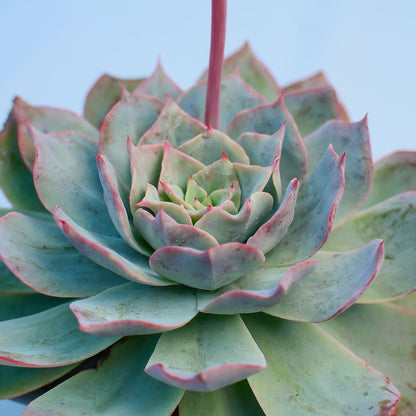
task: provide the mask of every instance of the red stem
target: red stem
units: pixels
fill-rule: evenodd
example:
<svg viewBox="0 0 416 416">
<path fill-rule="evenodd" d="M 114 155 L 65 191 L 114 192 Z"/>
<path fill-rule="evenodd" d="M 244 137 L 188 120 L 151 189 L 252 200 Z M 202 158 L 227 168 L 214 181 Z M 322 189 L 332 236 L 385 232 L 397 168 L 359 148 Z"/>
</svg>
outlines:
<svg viewBox="0 0 416 416">
<path fill-rule="evenodd" d="M 226 25 L 226 20 L 227 0 L 212 0 L 212 13 L 211 36 L 211 44 L 208 77 L 206 102 L 205 123 L 211 127 L 218 129 L 220 126 L 220 94 L 224 52 Z"/>
</svg>

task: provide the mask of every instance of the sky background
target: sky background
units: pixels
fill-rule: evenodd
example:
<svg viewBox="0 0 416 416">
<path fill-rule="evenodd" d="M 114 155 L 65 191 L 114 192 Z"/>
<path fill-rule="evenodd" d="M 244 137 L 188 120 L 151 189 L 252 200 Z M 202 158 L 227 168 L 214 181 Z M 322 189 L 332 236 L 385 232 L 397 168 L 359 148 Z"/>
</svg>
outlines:
<svg viewBox="0 0 416 416">
<path fill-rule="evenodd" d="M 66 108 L 81 113 L 87 89 L 103 73 L 125 78 L 147 76 L 153 71 L 159 56 L 167 73 L 184 89 L 190 87 L 208 64 L 210 33 L 210 0 L 141 1 L 73 0 L 66 2 L 51 0 L 0 0 L 0 126 L 6 119 L 14 96 L 18 95 L 33 104 Z M 358 121 L 368 112 L 373 155 L 377 159 L 395 150 L 404 149 L 416 150 L 416 136 L 414 130 L 416 115 L 416 30 L 415 26 L 416 2 L 412 0 L 353 0 L 345 1 L 323 0 L 292 0 L 284 2 L 277 0 L 229 0 L 226 53 L 230 53 L 239 48 L 245 41 L 249 41 L 258 57 L 268 66 L 282 86 L 321 70 L 326 73 L 349 112 L 352 121 Z M 12 402 L 0 401 L 0 416 L 21 415 L 23 407 Z M 0 203 L 6 203 L 0 194 Z"/>
</svg>

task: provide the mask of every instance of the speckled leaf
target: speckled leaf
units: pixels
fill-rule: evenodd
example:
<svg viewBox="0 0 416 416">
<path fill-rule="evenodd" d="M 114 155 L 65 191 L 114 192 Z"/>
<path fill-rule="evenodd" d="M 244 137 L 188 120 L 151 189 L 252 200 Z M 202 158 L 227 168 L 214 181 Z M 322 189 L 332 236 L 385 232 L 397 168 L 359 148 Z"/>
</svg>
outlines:
<svg viewBox="0 0 416 416">
<path fill-rule="evenodd" d="M 86 257 L 101 266 L 129 280 L 146 284 L 160 286 L 169 285 L 173 283 L 161 278 L 154 273 L 150 268 L 148 262 L 148 257 L 142 255 L 133 249 L 120 238 L 90 232 L 78 224 L 58 207 L 55 212 L 55 220 L 61 230 L 74 247 Z"/>
<path fill-rule="evenodd" d="M 217 316 L 200 314 L 185 327 L 163 333 L 146 367 L 145 371 L 152 376 L 173 386 L 195 391 L 212 391 L 241 380 L 264 369 L 266 365 L 263 355 L 255 343 L 240 317 L 236 315 L 230 316 Z"/>
<path fill-rule="evenodd" d="M 140 138 L 139 145 L 164 143 L 167 139 L 173 147 L 177 147 L 196 136 L 202 133 L 206 130 L 206 126 L 202 123 L 185 112 L 173 101 L 171 97 L 168 97 L 165 105 L 159 117 L 152 127 L 147 130 L 144 135 Z"/>
<path fill-rule="evenodd" d="M 225 132 L 232 138 L 237 140 L 243 132 L 253 132 L 270 135 L 275 134 L 285 122 L 285 133 L 282 148 L 280 164 L 282 179 L 282 184 L 285 188 L 293 178 L 301 178 L 305 175 L 307 163 L 306 150 L 298 129 L 283 100 L 283 95 L 277 101 L 271 104 L 262 105 L 258 107 L 240 112 L 232 119 Z"/>
<path fill-rule="evenodd" d="M 49 133 L 64 130 L 71 130 L 81 133 L 94 143 L 98 144 L 99 131 L 87 121 L 77 114 L 71 111 L 41 106 L 33 106 L 17 97 L 14 102 L 16 107 L 16 111 L 18 123 L 18 140 L 20 151 L 24 161 L 30 170 L 32 169 L 35 158 L 35 149 L 30 132 L 26 124 L 27 122 L 37 130 L 43 133 Z"/>
<path fill-rule="evenodd" d="M 197 392 L 187 391 L 179 405 L 179 411 L 181 416 L 236 416 L 265 416 L 254 396 L 246 380 L 225 387 L 214 392 Z"/>
<path fill-rule="evenodd" d="M 86 258 L 73 247 L 54 223 L 33 218 L 17 213 L 10 213 L 0 219 L 0 256 L 13 273 L 24 283 L 38 292 L 57 297 L 77 297 L 93 295 L 115 284 L 120 284 L 123 280 L 118 276 L 100 267 Z"/>
<path fill-rule="evenodd" d="M 84 117 L 99 129 L 106 115 L 110 110 L 122 97 L 122 90 L 120 84 L 128 91 L 131 92 L 141 83 L 143 79 L 120 79 L 104 74 L 97 80 L 88 92 L 84 106 Z"/>
<path fill-rule="evenodd" d="M 156 250 L 163 247 L 170 246 L 181 246 L 190 247 L 199 250 L 205 250 L 219 245 L 215 238 L 207 232 L 200 229 L 189 224 L 180 224 L 161 209 L 156 216 L 143 209 L 140 209 L 135 212 L 134 223 L 138 232 L 149 245 Z"/>
<path fill-rule="evenodd" d="M 83 226 L 94 230 L 99 233 L 107 233 L 115 235 L 116 231 L 107 212 L 106 206 L 102 194 L 102 190 L 96 165 L 95 156 L 96 147 L 83 137 L 75 132 L 66 131 L 44 134 L 32 128 L 31 132 L 35 143 L 37 154 L 34 167 L 34 179 L 36 188 L 41 201 L 52 214 L 57 205 L 61 206 L 67 213 Z"/>
<path fill-rule="evenodd" d="M 331 337 L 319 327 L 313 325 L 282 320 L 264 315 L 247 315 L 243 318 L 254 338 L 265 355 L 268 365 L 264 371 L 249 378 L 249 383 L 257 399 L 268 416 L 280 416 L 285 415 L 308 416 L 312 415 L 327 416 L 341 415 L 356 416 L 391 416 L 400 398 L 400 393 L 387 377 L 371 367 Z"/>
<path fill-rule="evenodd" d="M 39 200 L 33 182 L 33 178 L 23 161 L 18 145 L 18 134 L 17 130 L 16 109 L 13 107 L 5 124 L 3 129 L 0 133 L 0 186 L 6 196 L 15 208 L 20 208 L 39 211 L 44 211 L 44 207 Z"/>
<path fill-rule="evenodd" d="M 52 415 L 73 416 L 85 415 L 90 416 L 170 416 L 183 396 L 183 390 L 173 388 L 155 380 L 144 373 L 143 368 L 154 347 L 156 338 L 151 336 L 130 338 L 112 348 L 108 357 L 98 368 L 84 371 L 76 375 L 31 403 L 25 412 L 25 416 L 39 416 Z"/>
<path fill-rule="evenodd" d="M 221 93 L 220 104 L 221 108 L 220 121 L 220 129 L 224 130 L 235 115 L 242 110 L 255 107 L 265 103 L 267 101 L 258 92 L 242 80 L 236 72 L 222 79 L 221 86 Z M 200 82 L 182 95 L 178 101 L 180 106 L 188 113 L 192 116 L 200 120 L 204 120 L 205 114 L 205 110 L 206 92 L 207 86 L 206 82 Z"/>
<path fill-rule="evenodd" d="M 242 47 L 231 55 L 225 58 L 223 65 L 223 76 L 228 75 L 237 70 L 242 79 L 260 93 L 269 101 L 276 100 L 280 94 L 280 88 L 273 76 L 261 61 L 255 56 L 249 43 L 247 41 Z M 207 78 L 207 70 L 202 76 L 203 80 Z"/>
<path fill-rule="evenodd" d="M 309 134 L 321 126 L 327 121 L 334 119 L 340 119 L 343 117 L 340 113 L 335 92 L 331 87 L 322 87 L 285 93 L 284 97 L 287 108 L 293 117 L 302 137 Z"/>
<path fill-rule="evenodd" d="M 108 157 L 108 158 L 115 168 L 120 180 L 125 186 L 129 187 L 130 183 L 130 169 L 127 145 L 128 136 L 135 146 L 141 137 L 153 124 L 157 119 L 163 108 L 163 103 L 155 98 L 144 96 L 134 96 L 129 94 L 124 91 L 123 97 L 111 110 L 104 119 L 100 132 L 100 141 L 99 143 L 100 153 Z"/>
<path fill-rule="evenodd" d="M 217 314 L 231 314 L 259 312 L 274 305 L 304 278 L 308 276 L 314 268 L 317 261 L 309 260 L 311 261 L 299 264 L 291 268 L 271 268 L 259 267 L 245 275 L 236 281 L 215 291 L 197 291 L 198 307 L 201 312 Z"/>
<path fill-rule="evenodd" d="M 348 250 L 364 244 L 375 238 L 380 238 L 384 240 L 385 248 L 385 260 L 382 268 L 376 280 L 359 301 L 365 303 L 381 302 L 398 298 L 410 293 L 416 289 L 416 281 L 414 277 L 416 266 L 416 191 L 410 191 L 398 195 L 363 211 L 332 232 L 324 249 L 332 251 L 341 251 Z"/>
<path fill-rule="evenodd" d="M 88 333 L 105 336 L 120 336 L 149 334 L 163 332 L 183 326 L 197 314 L 195 290 L 179 286 L 167 287 L 156 287 L 131 283 L 127 283 L 107 290 L 93 297 L 73 302 L 70 306 L 80 324 L 79 329 Z"/>
<path fill-rule="evenodd" d="M 267 264 L 276 266 L 293 263 L 309 257 L 319 250 L 325 242 L 331 229 L 337 208 L 344 186 L 344 157 L 339 158 L 330 145 L 313 172 L 305 181 L 299 191 L 296 205 L 294 218 L 285 236 L 276 247 L 267 254 Z"/>
<path fill-rule="evenodd" d="M 77 362 L 94 355 L 114 343 L 118 338 L 99 337 L 81 332 L 77 329 L 78 323 L 69 308 L 69 304 L 63 304 L 37 314 L 11 320 L 0 322 L 0 333 L 7 333 L 7 337 L 0 338 L 0 362 L 6 365 L 28 367 L 51 367 L 60 366 Z"/>
<path fill-rule="evenodd" d="M 326 76 L 323 72 L 318 72 L 310 76 L 301 80 L 288 85 L 283 88 L 284 92 L 286 93 L 294 91 L 316 88 L 326 87 L 330 86 L 329 81 Z"/>
<path fill-rule="evenodd" d="M 141 82 L 139 86 L 134 90 L 133 95 L 148 95 L 159 99 L 165 102 L 166 94 L 171 96 L 174 101 L 181 95 L 182 91 L 170 77 L 168 77 L 164 70 L 160 61 L 159 61 L 154 72 L 147 78 Z"/>
<path fill-rule="evenodd" d="M 281 318 L 304 322 L 320 322 L 328 320 L 341 313 L 353 304 L 364 292 L 374 280 L 383 263 L 384 257 L 384 250 L 382 240 L 374 240 L 362 248 L 348 252 L 336 253 L 319 251 L 313 258 L 319 261 L 313 272 L 276 305 L 265 312 Z"/>
<path fill-rule="evenodd" d="M 213 290 L 230 283 L 258 266 L 264 262 L 264 256 L 260 250 L 238 243 L 229 243 L 203 251 L 182 247 L 173 246 L 162 248 L 154 252 L 150 258 L 151 268 L 164 277 L 183 284 L 200 289 Z"/>
<path fill-rule="evenodd" d="M 402 192 L 416 190 L 416 152 L 408 151 L 401 151 L 390 154 L 379 160 L 374 164 L 374 180 L 370 195 L 363 208 L 367 208 L 394 196 Z"/>
<path fill-rule="evenodd" d="M 327 122 L 320 128 L 305 138 L 305 144 L 308 154 L 308 168 L 311 172 L 317 164 L 327 148 L 329 144 L 333 145 L 335 152 L 340 155 L 346 153 L 345 180 L 345 187 L 341 201 L 336 215 L 335 225 L 339 224 L 354 214 L 360 207 L 368 196 L 372 185 L 374 175 L 373 168 L 368 128 L 367 117 L 357 123 L 348 123 L 341 121 L 335 120 Z"/>
<path fill-rule="evenodd" d="M 1 260 L 0 262 L 0 293 L 22 294 L 29 293 L 34 293 L 34 290 L 29 287 L 20 281 L 9 269 Z"/>
<path fill-rule="evenodd" d="M 390 304 L 378 305 L 355 305 L 343 314 L 321 325 L 328 332 L 348 348 L 381 371 L 385 372 L 400 391 L 402 395 L 396 414 L 402 416 L 414 416 L 416 412 L 416 399 L 415 395 L 416 383 L 416 332 L 415 328 L 416 312 Z"/>
<path fill-rule="evenodd" d="M 207 165 L 211 164 L 222 157 L 223 153 L 225 153 L 231 162 L 237 162 L 247 164 L 249 163 L 249 159 L 243 148 L 233 140 L 223 133 L 218 130 L 212 129 L 207 129 L 205 132 L 186 142 L 178 147 L 179 150 Z"/>
</svg>

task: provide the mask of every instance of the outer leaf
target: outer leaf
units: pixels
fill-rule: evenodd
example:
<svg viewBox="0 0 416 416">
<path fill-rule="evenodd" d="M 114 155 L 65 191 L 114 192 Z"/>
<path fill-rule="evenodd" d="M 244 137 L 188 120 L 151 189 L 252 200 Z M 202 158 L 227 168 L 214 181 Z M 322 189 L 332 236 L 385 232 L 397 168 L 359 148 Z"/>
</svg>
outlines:
<svg viewBox="0 0 416 416">
<path fill-rule="evenodd" d="M 196 306 L 196 299 L 194 290 L 178 286 L 163 288 L 132 283 L 127 283 L 107 290 L 96 296 L 71 303 L 71 308 L 78 320 L 82 331 L 93 334 L 107 336 L 119 336 L 149 334 L 162 332 L 174 329 L 184 325 L 198 313 Z"/>
<path fill-rule="evenodd" d="M 332 226 L 336 211 L 344 186 L 344 171 L 345 157 L 339 158 L 330 146 L 313 172 L 305 181 L 300 189 L 295 210 L 295 215 L 286 235 L 274 249 L 267 254 L 267 265 L 277 265 L 291 264 L 311 256 L 325 243 Z"/>
<path fill-rule="evenodd" d="M 268 314 L 287 319 L 304 322 L 321 322 L 332 318 L 341 313 L 353 304 L 364 292 L 374 280 L 383 263 L 384 253 L 382 240 L 374 240 L 362 248 L 353 251 L 341 253 L 320 252 L 313 258 L 318 260 L 318 264 L 308 278 L 301 282 L 285 297 L 276 305 L 266 311 Z"/>
<path fill-rule="evenodd" d="M 259 59 L 255 56 L 249 43 L 247 41 L 242 47 L 224 60 L 223 67 L 223 76 L 228 75 L 237 70 L 242 79 L 260 93 L 269 101 L 277 99 L 280 94 L 280 88 L 270 72 Z M 207 70 L 202 76 L 203 80 L 207 78 Z"/>
<path fill-rule="evenodd" d="M 3 191 L 14 207 L 40 211 L 44 211 L 44 208 L 39 200 L 33 183 L 33 179 L 31 174 L 25 165 L 19 150 L 17 136 L 17 130 L 16 109 L 13 107 L 5 124 L 3 129 L 0 133 L 0 185 Z"/>
<path fill-rule="evenodd" d="M 171 285 L 172 283 L 153 273 L 148 264 L 148 258 L 142 255 L 130 247 L 120 238 L 97 234 L 88 231 L 75 222 L 58 207 L 55 212 L 55 219 L 59 227 L 74 247 L 78 250 L 86 257 L 105 268 L 127 279 L 137 282 L 158 286 Z"/>
<path fill-rule="evenodd" d="M 411 294 L 394 302 L 394 304 L 416 311 L 416 291 Z"/>
<path fill-rule="evenodd" d="M 98 143 L 98 130 L 87 121 L 75 113 L 70 111 L 48 107 L 38 106 L 32 106 L 19 98 L 16 98 L 14 102 L 17 110 L 18 130 L 18 142 L 22 157 L 29 169 L 32 169 L 35 158 L 35 148 L 31 137 L 31 133 L 27 128 L 26 123 L 32 125 L 35 129 L 44 133 L 49 133 L 64 130 L 71 130 L 79 132 L 86 136 L 94 143 Z"/>
<path fill-rule="evenodd" d="M 64 304 L 40 313 L 12 320 L 0 322 L 0 333 L 7 333 L 7 337 L 0 338 L 0 362 L 5 365 L 27 367 L 51 367 L 60 366 L 77 362 L 94 355 L 114 343 L 118 338 L 109 338 L 99 337 L 83 333 L 77 329 L 77 321 L 69 309 L 68 304 Z"/>
<path fill-rule="evenodd" d="M 38 292 L 57 297 L 76 297 L 93 295 L 123 281 L 118 276 L 100 267 L 86 258 L 76 250 L 60 231 L 54 223 L 33 218 L 17 213 L 10 213 L 0 219 L 0 256 L 12 272 L 24 283 Z"/>
<path fill-rule="evenodd" d="M 304 90 L 300 90 L 285 94 L 285 103 L 289 111 L 293 117 L 299 129 L 300 134 L 304 136 L 309 134 L 321 126 L 327 121 L 334 119 L 339 119 L 343 117 L 339 111 L 338 102 L 334 90 L 330 87 L 323 87 Z"/>
<path fill-rule="evenodd" d="M 0 262 L 0 293 L 23 294 L 27 294 L 34 293 L 34 290 L 29 287 L 21 282 L 10 270 L 1 260 Z"/>
<path fill-rule="evenodd" d="M 84 106 L 84 117 L 99 129 L 106 115 L 110 110 L 122 97 L 122 90 L 120 84 L 128 91 L 131 92 L 141 83 L 143 79 L 120 79 L 104 74 L 97 80 L 88 92 Z"/>
<path fill-rule="evenodd" d="M 187 391 L 179 406 L 179 411 L 181 416 L 236 416 L 265 416 L 254 396 L 246 380 L 223 388 L 214 392 L 195 392 Z"/>
<path fill-rule="evenodd" d="M 360 300 L 360 302 L 367 303 L 380 302 L 400 298 L 410 293 L 416 289 L 416 282 L 414 276 L 414 272 L 416 268 L 416 191 L 400 194 L 360 213 L 332 232 L 324 250 L 339 251 L 348 250 L 366 243 L 375 238 L 383 238 L 385 246 L 385 262 L 376 280 Z"/>
<path fill-rule="evenodd" d="M 268 365 L 264 371 L 249 378 L 249 383 L 260 404 L 268 416 L 294 415 L 299 416 L 309 416 L 313 414 L 324 416 L 344 415 L 391 416 L 400 398 L 400 393 L 387 377 L 372 368 L 319 328 L 309 324 L 295 323 L 261 315 L 246 315 L 244 320 L 265 355 Z"/>
<path fill-rule="evenodd" d="M 257 91 L 244 82 L 236 72 L 222 79 L 221 86 L 221 94 L 220 103 L 221 107 L 220 122 L 220 129 L 224 131 L 227 126 L 234 116 L 241 111 L 248 108 L 252 108 L 265 103 L 267 101 Z M 179 105 L 188 113 L 192 116 L 200 120 L 204 120 L 207 82 L 200 82 L 182 95 L 179 100 Z"/>
<path fill-rule="evenodd" d="M 117 345 L 112 349 L 106 361 L 95 370 L 87 370 L 76 375 L 31 403 L 25 412 L 25 416 L 42 416 L 56 414 L 64 416 L 77 416 L 82 414 L 90 416 L 114 416 L 167 416 L 171 415 L 183 395 L 183 390 L 176 389 L 156 381 L 143 372 L 144 366 L 155 344 L 155 337 L 135 337 Z"/>
<path fill-rule="evenodd" d="M 127 138 L 129 137 L 135 146 L 141 137 L 153 124 L 157 119 L 163 107 L 163 103 L 155 98 L 144 96 L 134 96 L 124 92 L 123 98 L 114 106 L 104 119 L 100 132 L 100 140 L 99 145 L 100 153 L 106 156 L 114 166 L 121 181 L 125 186 L 129 187 L 130 183 L 129 158 L 128 159 Z"/>
<path fill-rule="evenodd" d="M 256 345 L 242 320 L 237 316 L 225 316 L 197 315 L 199 316 L 186 326 L 176 330 L 163 333 L 146 367 L 145 371 L 152 376 L 171 385 L 189 390 L 200 391 L 212 391 L 241 380 L 263 369 L 266 365 L 263 355 Z"/>
<path fill-rule="evenodd" d="M 402 151 L 390 154 L 376 162 L 374 168 L 374 180 L 372 189 L 369 197 L 364 206 L 365 209 L 403 192 L 416 190 L 416 152 L 408 151 Z"/>
<path fill-rule="evenodd" d="M 243 132 L 253 132 L 271 135 L 276 133 L 286 121 L 280 165 L 282 176 L 282 183 L 285 188 L 293 178 L 300 178 L 305 175 L 307 162 L 306 150 L 298 129 L 283 100 L 283 95 L 277 101 L 271 104 L 262 105 L 258 107 L 242 111 L 233 118 L 226 129 L 227 134 L 232 138 L 237 140 Z"/>
<path fill-rule="evenodd" d="M 336 318 L 325 323 L 322 327 L 347 347 L 374 366 L 389 375 L 392 381 L 400 390 L 402 398 L 395 414 L 403 416 L 412 416 L 416 414 L 416 398 L 415 394 L 416 382 L 416 333 L 415 328 L 416 312 L 390 304 L 378 305 L 356 305 Z"/>
<path fill-rule="evenodd" d="M 167 76 L 159 60 L 155 70 L 148 78 L 142 81 L 139 86 L 134 90 L 133 95 L 148 95 L 159 99 L 160 100 L 165 101 L 167 93 L 174 100 L 176 100 L 182 92 L 182 91 L 175 83 L 172 79 Z"/>
<path fill-rule="evenodd" d="M 230 283 L 257 267 L 264 262 L 264 255 L 260 250 L 238 243 L 229 243 L 202 251 L 184 247 L 172 246 L 162 248 L 154 252 L 150 258 L 151 268 L 164 277 L 191 287 L 208 290 L 213 290 Z"/>
<path fill-rule="evenodd" d="M 368 196 L 373 182 L 374 175 L 372 162 L 371 149 L 368 130 L 367 115 L 364 119 L 356 123 L 348 123 L 341 121 L 335 120 L 327 122 L 320 128 L 305 138 L 305 143 L 308 153 L 308 168 L 310 171 L 316 166 L 329 144 L 333 145 L 335 151 L 339 154 L 346 154 L 345 181 L 345 187 L 339 207 L 337 211 L 336 224 L 339 224 L 354 214 L 361 206 Z"/>
<path fill-rule="evenodd" d="M 35 142 L 37 154 L 34 167 L 34 180 L 39 197 L 46 208 L 52 213 L 58 204 L 82 225 L 99 233 L 107 233 L 115 235 L 116 231 L 107 212 L 106 206 L 103 199 L 101 185 L 96 167 L 95 156 L 96 147 L 76 132 L 66 131 L 44 134 L 32 128 L 31 133 Z"/>
<path fill-rule="evenodd" d="M 259 312 L 274 305 L 290 292 L 300 281 L 311 273 L 317 262 L 312 260 L 307 262 L 299 264 L 291 268 L 269 268 L 259 267 L 245 275 L 236 281 L 215 291 L 197 291 L 198 307 L 201 312 L 220 314 L 230 314 Z"/>
<path fill-rule="evenodd" d="M 295 82 L 287 86 L 283 89 L 285 93 L 301 90 L 316 88 L 326 87 L 330 86 L 329 81 L 326 76 L 323 72 L 318 72 L 304 79 Z"/>
</svg>

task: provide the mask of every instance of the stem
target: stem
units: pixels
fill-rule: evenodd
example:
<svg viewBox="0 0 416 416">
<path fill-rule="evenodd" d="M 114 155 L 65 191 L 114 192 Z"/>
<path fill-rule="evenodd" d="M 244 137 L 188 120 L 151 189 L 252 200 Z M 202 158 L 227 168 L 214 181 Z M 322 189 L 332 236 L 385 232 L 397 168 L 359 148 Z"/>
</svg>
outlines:
<svg viewBox="0 0 416 416">
<path fill-rule="evenodd" d="M 220 126 L 220 98 L 221 80 L 223 63 L 225 39 L 226 27 L 226 20 L 227 0 L 212 0 L 211 42 L 207 89 L 205 119 L 205 123 L 211 127 L 218 129 Z"/>
</svg>

